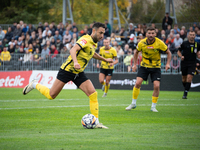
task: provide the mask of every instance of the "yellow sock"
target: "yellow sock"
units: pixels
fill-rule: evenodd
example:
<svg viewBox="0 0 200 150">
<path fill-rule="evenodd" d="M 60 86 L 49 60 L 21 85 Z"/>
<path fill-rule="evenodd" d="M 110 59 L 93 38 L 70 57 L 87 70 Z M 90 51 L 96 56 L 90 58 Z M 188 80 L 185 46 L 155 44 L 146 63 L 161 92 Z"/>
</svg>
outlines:
<svg viewBox="0 0 200 150">
<path fill-rule="evenodd" d="M 90 110 L 93 115 L 97 118 L 98 118 L 99 108 L 99 106 L 97 98 L 97 92 L 92 93 L 89 97 L 90 101 Z"/>
<path fill-rule="evenodd" d="M 140 88 L 138 89 L 139 88 L 135 88 L 135 85 L 133 89 L 133 94 L 132 98 L 135 99 L 137 99 L 140 92 Z"/>
<path fill-rule="evenodd" d="M 38 83 L 36 86 L 36 89 L 42 94 L 50 100 L 54 99 L 50 96 L 50 93 L 49 95 L 50 89 L 45 86 Z"/>
<path fill-rule="evenodd" d="M 103 92 L 107 93 L 110 87 L 110 83 L 107 87 L 107 84 L 105 87 L 105 91 Z"/>
<path fill-rule="evenodd" d="M 158 97 L 156 97 L 152 96 L 152 103 L 157 103 L 158 99 Z"/>
<path fill-rule="evenodd" d="M 101 84 L 104 85 L 106 84 L 105 81 Z"/>
</svg>

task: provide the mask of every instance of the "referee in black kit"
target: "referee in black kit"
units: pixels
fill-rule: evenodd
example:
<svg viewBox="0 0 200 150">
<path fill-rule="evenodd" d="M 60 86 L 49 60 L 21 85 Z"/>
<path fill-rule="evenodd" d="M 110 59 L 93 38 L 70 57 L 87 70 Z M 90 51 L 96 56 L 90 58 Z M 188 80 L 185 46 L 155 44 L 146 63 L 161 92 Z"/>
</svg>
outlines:
<svg viewBox="0 0 200 150">
<path fill-rule="evenodd" d="M 185 89 L 184 90 L 184 94 L 182 98 L 185 99 L 187 99 L 187 94 L 190 88 L 192 80 L 196 70 L 196 61 L 197 53 L 200 53 L 200 44 L 194 41 L 195 37 L 195 32 L 193 31 L 189 31 L 188 36 L 188 40 L 183 42 L 178 50 L 177 54 L 181 59 L 181 64 L 182 78 L 182 82 Z"/>
</svg>

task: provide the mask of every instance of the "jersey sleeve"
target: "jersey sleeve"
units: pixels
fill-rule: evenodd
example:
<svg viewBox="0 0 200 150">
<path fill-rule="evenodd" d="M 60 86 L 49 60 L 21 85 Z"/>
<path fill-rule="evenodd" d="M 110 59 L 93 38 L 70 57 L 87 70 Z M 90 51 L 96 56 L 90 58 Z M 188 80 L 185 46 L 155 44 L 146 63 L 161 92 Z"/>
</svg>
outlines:
<svg viewBox="0 0 200 150">
<path fill-rule="evenodd" d="M 82 48 L 80 49 L 85 49 L 83 48 L 87 47 L 88 42 L 87 38 L 81 37 L 83 38 L 81 38 L 75 43 L 77 44 Z"/>
<path fill-rule="evenodd" d="M 140 51 L 142 50 L 142 42 L 140 41 L 136 47 L 137 50 Z"/>
<path fill-rule="evenodd" d="M 160 50 L 166 52 L 168 48 L 166 44 L 162 41 L 160 41 Z"/>
</svg>

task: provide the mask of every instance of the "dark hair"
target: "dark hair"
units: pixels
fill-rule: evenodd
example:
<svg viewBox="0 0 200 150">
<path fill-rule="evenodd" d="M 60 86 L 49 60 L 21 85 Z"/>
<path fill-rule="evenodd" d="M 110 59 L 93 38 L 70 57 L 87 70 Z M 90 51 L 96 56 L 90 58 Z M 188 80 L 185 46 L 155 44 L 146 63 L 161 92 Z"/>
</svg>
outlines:
<svg viewBox="0 0 200 150">
<path fill-rule="evenodd" d="M 95 29 L 101 28 L 99 27 L 105 28 L 105 24 L 99 22 L 95 22 L 97 23 L 94 23 L 92 28 L 97 28 Z"/>
<path fill-rule="evenodd" d="M 151 30 L 149 31 L 155 30 L 155 28 L 153 27 L 149 27 L 148 26 L 147 31 Z"/>
</svg>

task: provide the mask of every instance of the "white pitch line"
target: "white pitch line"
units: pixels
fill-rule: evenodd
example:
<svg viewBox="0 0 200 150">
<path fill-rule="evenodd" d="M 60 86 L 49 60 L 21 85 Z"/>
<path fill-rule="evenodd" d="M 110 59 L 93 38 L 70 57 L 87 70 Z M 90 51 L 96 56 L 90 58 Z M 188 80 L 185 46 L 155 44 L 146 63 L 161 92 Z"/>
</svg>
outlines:
<svg viewBox="0 0 200 150">
<path fill-rule="evenodd" d="M 37 102 L 42 101 L 73 101 L 71 100 L 76 101 L 81 100 L 79 101 L 86 100 L 90 100 L 87 98 L 83 99 L 85 98 L 78 99 L 74 98 L 76 99 L 56 99 L 52 100 L 44 99 L 24 99 L 18 100 L 20 99 L 16 100 L 0 100 L 0 104 L 2 102 L 32 102 L 39 101 Z M 168 98 L 170 99 L 165 99 L 159 98 L 159 101 L 172 101 L 177 100 L 175 101 L 180 100 L 184 100 L 180 98 L 181 99 L 172 99 Z M 99 101 L 106 100 L 106 101 L 111 100 L 119 100 L 121 99 L 112 98 L 108 98 L 110 99 L 106 98 L 105 99 L 103 98 L 99 98 Z M 143 100 L 151 100 L 151 98 L 140 98 L 142 99 L 138 99 L 138 101 Z M 195 98 L 191 99 L 187 99 L 191 101 L 192 100 L 199 100 L 199 98 Z"/>
<path fill-rule="evenodd" d="M 89 105 L 72 105 L 70 106 L 50 106 L 34 107 L 24 107 L 8 108 L 0 108 L 0 110 L 7 110 L 22 109 L 38 109 L 53 108 L 65 108 L 80 107 L 89 107 Z M 191 106 L 199 106 L 200 104 L 158 104 L 158 106 L 184 106 L 182 107 Z M 117 104 L 115 105 L 100 105 L 100 107 L 108 107 L 123 106 L 127 106 L 130 104 Z M 145 106 L 151 106 L 151 104 L 140 104 L 136 105 L 140 107 L 141 105 L 142 107 Z"/>
</svg>

